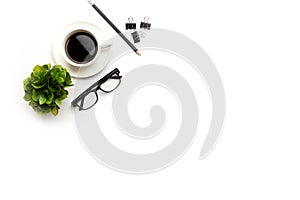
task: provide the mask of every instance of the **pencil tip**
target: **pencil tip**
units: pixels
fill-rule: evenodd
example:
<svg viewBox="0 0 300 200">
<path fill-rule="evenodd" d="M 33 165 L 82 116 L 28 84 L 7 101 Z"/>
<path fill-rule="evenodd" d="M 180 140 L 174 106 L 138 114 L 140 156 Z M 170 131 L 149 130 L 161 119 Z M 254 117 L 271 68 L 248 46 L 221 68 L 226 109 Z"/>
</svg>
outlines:
<svg viewBox="0 0 300 200">
<path fill-rule="evenodd" d="M 139 51 L 135 51 L 135 53 L 140 56 L 141 56 L 141 53 Z"/>
<path fill-rule="evenodd" d="M 90 5 L 94 5 L 94 3 L 90 0 L 88 0 L 88 2 Z"/>
</svg>

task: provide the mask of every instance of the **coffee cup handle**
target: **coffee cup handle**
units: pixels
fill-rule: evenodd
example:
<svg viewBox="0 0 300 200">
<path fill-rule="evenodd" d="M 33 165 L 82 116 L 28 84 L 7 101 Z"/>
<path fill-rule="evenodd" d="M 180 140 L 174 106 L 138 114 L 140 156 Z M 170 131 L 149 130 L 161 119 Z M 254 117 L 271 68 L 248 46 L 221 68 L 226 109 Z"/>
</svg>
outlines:
<svg viewBox="0 0 300 200">
<path fill-rule="evenodd" d="M 111 44 L 103 44 L 105 45 L 101 45 L 101 49 L 104 49 L 109 48 L 113 45 Z"/>
</svg>

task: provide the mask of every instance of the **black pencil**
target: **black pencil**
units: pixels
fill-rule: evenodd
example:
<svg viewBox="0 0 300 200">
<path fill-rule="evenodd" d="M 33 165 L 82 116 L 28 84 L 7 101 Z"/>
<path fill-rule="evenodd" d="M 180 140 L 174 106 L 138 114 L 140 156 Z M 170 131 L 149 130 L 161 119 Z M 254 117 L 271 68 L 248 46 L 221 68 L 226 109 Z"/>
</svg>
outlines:
<svg viewBox="0 0 300 200">
<path fill-rule="evenodd" d="M 126 38 L 116 26 L 112 23 L 98 7 L 90 0 L 88 0 L 89 4 L 98 12 L 111 27 L 116 31 L 119 35 L 133 50 L 137 55 L 141 56 L 141 55 L 137 48 Z"/>
</svg>

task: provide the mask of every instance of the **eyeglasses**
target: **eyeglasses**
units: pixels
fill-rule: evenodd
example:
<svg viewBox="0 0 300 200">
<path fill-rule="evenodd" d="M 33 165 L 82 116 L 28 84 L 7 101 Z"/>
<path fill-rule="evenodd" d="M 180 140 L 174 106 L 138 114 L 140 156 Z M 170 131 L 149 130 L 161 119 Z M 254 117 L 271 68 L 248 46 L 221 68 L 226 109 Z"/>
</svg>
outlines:
<svg viewBox="0 0 300 200">
<path fill-rule="evenodd" d="M 98 101 L 98 96 L 97 91 L 100 90 L 105 93 L 109 93 L 113 91 L 120 85 L 122 76 L 119 75 L 120 71 L 116 68 L 92 85 L 78 96 L 78 97 L 71 102 L 72 105 L 79 108 L 79 111 L 83 110 L 87 110 L 93 107 Z"/>
</svg>

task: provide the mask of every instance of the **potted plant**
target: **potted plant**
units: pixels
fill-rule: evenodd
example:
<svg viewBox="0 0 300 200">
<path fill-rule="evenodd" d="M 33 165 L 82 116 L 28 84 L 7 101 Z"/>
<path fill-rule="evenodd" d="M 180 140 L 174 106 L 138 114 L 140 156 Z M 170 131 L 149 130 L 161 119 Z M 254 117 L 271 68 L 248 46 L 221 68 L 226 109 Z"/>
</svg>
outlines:
<svg viewBox="0 0 300 200">
<path fill-rule="evenodd" d="M 35 66 L 30 76 L 23 81 L 23 86 L 25 94 L 24 96 L 24 100 L 27 101 L 34 111 L 40 114 L 52 113 L 55 116 L 57 116 L 61 104 L 63 100 L 67 98 L 68 94 L 67 87 L 73 86 L 72 82 L 71 77 L 68 71 L 60 65 L 56 65 L 51 68 L 51 64 L 48 64 L 40 66 L 40 65 Z"/>
</svg>

